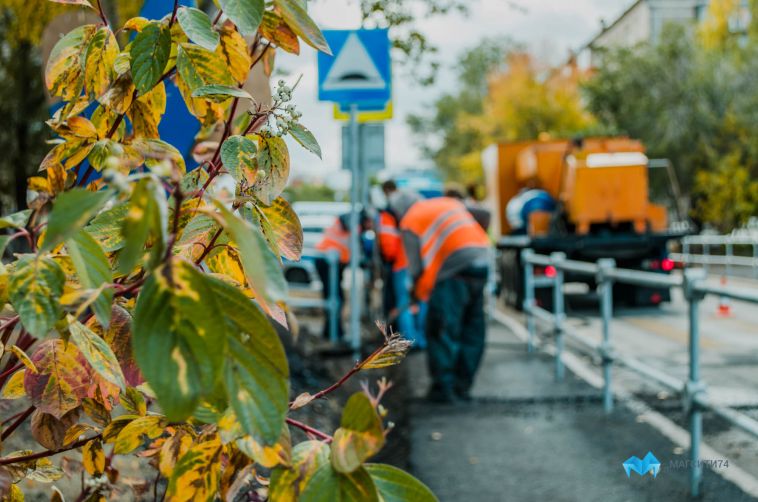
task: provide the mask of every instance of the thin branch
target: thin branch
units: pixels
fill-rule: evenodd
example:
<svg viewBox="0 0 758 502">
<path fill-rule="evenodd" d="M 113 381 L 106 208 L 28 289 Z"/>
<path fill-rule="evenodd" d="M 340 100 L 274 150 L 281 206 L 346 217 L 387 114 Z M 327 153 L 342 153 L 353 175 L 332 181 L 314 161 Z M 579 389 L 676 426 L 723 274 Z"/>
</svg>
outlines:
<svg viewBox="0 0 758 502">
<path fill-rule="evenodd" d="M 4 383 L 5 379 L 18 370 L 25 365 L 21 362 L 16 365 L 0 374 L 0 382 Z"/>
<path fill-rule="evenodd" d="M 259 56 L 254 60 L 252 62 L 250 66 L 251 69 L 261 60 L 267 51 L 271 46 L 271 42 L 267 40 L 266 45 Z"/>
<path fill-rule="evenodd" d="M 26 410 L 6 429 L 1 433 L 0 440 L 4 442 L 34 411 L 36 408 L 35 406 L 31 406 Z M 2 463 L 4 459 L 0 459 L 0 465 L 4 465 L 7 463 L 14 463 L 12 462 L 8 462 Z"/>
<path fill-rule="evenodd" d="M 79 448 L 88 443 L 101 437 L 101 433 L 94 436 L 77 441 L 69 446 L 63 448 L 52 450 L 48 450 L 24 456 L 0 458 L 0 466 L 26 462 L 56 455 L 61 453 Z"/>
<path fill-rule="evenodd" d="M 384 344 L 379 347 L 370 355 L 357 363 L 335 383 L 311 396 L 309 402 L 323 397 L 339 388 L 353 376 L 360 371 L 367 362 L 373 358 L 380 352 L 385 349 L 386 344 Z M 295 403 L 292 400 L 290 407 Z"/>
<path fill-rule="evenodd" d="M 4 324 L 0 325 L 0 331 L 4 331 L 10 329 L 8 328 L 12 329 L 19 322 L 20 318 L 21 317 L 17 314 L 7 320 Z"/>
<path fill-rule="evenodd" d="M 108 131 L 104 139 L 110 139 L 116 132 L 125 118 L 126 114 L 131 106 L 139 97 L 139 92 L 135 89 L 132 95 L 132 100 L 127 111 L 118 115 L 114 123 Z M 91 163 L 85 172 L 77 182 L 77 186 L 82 186 L 86 185 L 88 179 L 94 170 L 94 168 Z M 175 66 L 161 76 L 156 85 L 168 78 L 176 71 L 176 66 Z M 73 170 L 78 171 L 83 163 L 84 160 Z"/>
<path fill-rule="evenodd" d="M 198 265 L 203 261 L 213 248 L 216 241 L 220 236 L 223 231 L 223 228 L 219 228 L 212 238 L 208 245 L 205 248 L 203 252 L 199 258 L 194 262 Z"/>
<path fill-rule="evenodd" d="M 169 28 L 171 28 L 176 21 L 176 18 L 179 5 L 179 1 L 178 0 L 174 0 L 172 15 L 169 22 Z"/>
<path fill-rule="evenodd" d="M 223 10 L 219 9 L 219 10 L 213 21 L 213 26 L 214 26 L 218 23 L 222 16 L 223 12 Z"/>
<path fill-rule="evenodd" d="M 101 4 L 101 0 L 97 0 L 97 9 L 100 17 L 105 26 L 109 26 L 109 23 L 106 15 L 103 9 Z"/>
<path fill-rule="evenodd" d="M 286 418 L 286 422 L 291 425 L 302 430 L 307 433 L 311 435 L 319 438 L 327 442 L 331 442 L 333 440 L 332 436 L 331 436 L 305 424 L 291 418 Z"/>
</svg>

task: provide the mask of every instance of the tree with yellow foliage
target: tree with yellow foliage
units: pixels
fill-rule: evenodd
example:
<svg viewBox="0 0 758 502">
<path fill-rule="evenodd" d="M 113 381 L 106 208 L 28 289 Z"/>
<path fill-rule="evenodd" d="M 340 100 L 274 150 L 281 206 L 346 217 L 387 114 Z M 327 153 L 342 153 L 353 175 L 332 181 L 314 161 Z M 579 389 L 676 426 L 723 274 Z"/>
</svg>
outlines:
<svg viewBox="0 0 758 502">
<path fill-rule="evenodd" d="M 472 79 L 473 71 L 462 73 L 460 94 L 444 96 L 435 103 L 436 114 L 428 117 L 410 117 L 410 126 L 420 135 L 437 133 L 436 147 L 427 146 L 426 151 L 448 179 L 465 182 L 480 182 L 482 177 L 481 151 L 488 143 L 534 139 L 543 134 L 559 137 L 571 136 L 590 130 L 596 126 L 594 118 L 581 105 L 580 84 L 587 76 L 573 64 L 556 67 L 540 63 L 532 55 L 509 42 L 500 41 L 500 46 L 492 45 L 497 42 L 490 40 L 464 54 L 462 68 L 466 68 L 466 61 L 478 60 L 481 64 L 470 68 L 478 73 L 478 81 Z M 482 54 L 488 54 L 491 58 L 485 59 Z"/>
</svg>

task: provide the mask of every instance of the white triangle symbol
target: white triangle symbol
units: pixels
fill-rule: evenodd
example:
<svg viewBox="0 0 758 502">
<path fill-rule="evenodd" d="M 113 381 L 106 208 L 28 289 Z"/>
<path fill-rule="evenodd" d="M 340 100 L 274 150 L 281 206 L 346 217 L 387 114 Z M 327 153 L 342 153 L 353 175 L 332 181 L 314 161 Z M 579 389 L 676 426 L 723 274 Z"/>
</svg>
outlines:
<svg viewBox="0 0 758 502">
<path fill-rule="evenodd" d="M 386 83 L 363 44 L 355 33 L 351 33 L 336 58 L 325 79 L 322 88 L 327 91 L 344 90 L 382 89 L 386 87 Z"/>
</svg>

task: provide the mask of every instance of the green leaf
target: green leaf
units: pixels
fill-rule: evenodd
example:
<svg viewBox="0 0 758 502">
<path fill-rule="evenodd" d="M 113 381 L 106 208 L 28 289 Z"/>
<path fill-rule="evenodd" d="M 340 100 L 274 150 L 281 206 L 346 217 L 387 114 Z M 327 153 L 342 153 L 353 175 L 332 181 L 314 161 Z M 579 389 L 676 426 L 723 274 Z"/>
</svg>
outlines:
<svg viewBox="0 0 758 502">
<path fill-rule="evenodd" d="M 229 172 L 238 182 L 244 178 L 243 168 L 249 171 L 255 169 L 255 157 L 257 153 L 257 147 L 255 141 L 243 136 L 235 135 L 228 138 L 221 146 L 221 159 L 224 166 Z"/>
<path fill-rule="evenodd" d="M 162 162 L 168 160 L 176 166 L 182 174 L 186 172 L 186 164 L 183 156 L 176 147 L 165 141 L 155 138 L 139 138 L 133 141 L 132 145 L 136 150 L 145 160 L 146 167 L 153 168 Z"/>
<path fill-rule="evenodd" d="M 218 54 L 196 45 L 183 43 L 179 45 L 177 60 L 177 70 L 182 80 L 186 83 L 188 88 L 192 92 L 203 86 L 215 84 L 226 85 L 233 85 L 233 79 L 225 62 Z"/>
<path fill-rule="evenodd" d="M 264 171 L 265 175 L 256 186 L 256 194 L 261 201 L 266 205 L 270 205 L 283 191 L 286 186 L 290 170 L 290 158 L 287 146 L 284 140 L 280 137 L 273 136 L 269 137 L 262 136 L 260 139 L 258 161 L 259 168 Z"/>
<path fill-rule="evenodd" d="M 9 288 L 10 301 L 20 318 L 21 322 L 25 329 L 34 336 L 40 338 L 46 336 L 61 315 L 60 298 L 62 294 L 65 281 L 65 275 L 58 263 L 51 259 L 32 255 L 23 255 L 16 263 L 16 267 L 11 277 Z"/>
<path fill-rule="evenodd" d="M 303 244 L 303 230 L 299 219 L 287 200 L 282 197 L 277 197 L 270 206 L 257 206 L 258 211 L 265 217 L 272 231 L 272 236 L 275 240 L 282 256 L 290 260 L 297 261 L 301 259 Z"/>
<path fill-rule="evenodd" d="M 314 135 L 304 126 L 298 123 L 295 123 L 291 125 L 289 132 L 292 137 L 302 146 L 322 159 L 322 154 L 321 149 Z"/>
<path fill-rule="evenodd" d="M 165 248 L 167 231 L 167 208 L 165 196 L 161 188 L 151 178 L 146 178 L 139 181 L 132 194 L 129 204 L 129 209 L 125 218 L 122 222 L 121 232 L 125 240 L 125 244 L 118 257 L 119 271 L 124 274 L 129 273 L 141 260 L 145 252 L 145 247 L 149 237 L 151 237 L 151 258 L 149 266 L 153 267 L 158 264 Z"/>
<path fill-rule="evenodd" d="M 90 219 L 94 216 L 112 195 L 110 191 L 91 192 L 82 188 L 75 188 L 66 192 L 61 193 L 55 200 L 49 217 L 42 250 L 49 251 L 62 241 L 68 238 L 87 224 Z"/>
<path fill-rule="evenodd" d="M 242 264 L 248 284 L 254 293 L 257 300 L 268 314 L 272 314 L 270 303 L 285 300 L 287 293 L 287 284 L 277 257 L 269 250 L 264 239 L 259 230 L 253 227 L 233 214 L 220 203 L 216 202 L 217 207 L 223 216 L 225 228 L 238 248 Z"/>
<path fill-rule="evenodd" d="M 172 420 L 181 420 L 189 416 L 197 406 L 201 397 L 201 378 L 198 361 L 187 343 L 179 334 L 174 325 L 175 310 L 172 306 L 172 291 L 165 278 L 154 274 L 147 280 L 138 297 L 133 324 L 133 346 L 136 360 L 144 376 L 157 397 L 162 410 Z"/>
<path fill-rule="evenodd" d="M 181 27 L 189 39 L 195 43 L 209 50 L 215 50 L 219 43 L 220 38 L 219 33 L 213 30 L 211 21 L 206 13 L 198 9 L 190 7 L 180 7 L 177 12 L 177 19 Z"/>
<path fill-rule="evenodd" d="M 302 3 L 297 0 L 275 0 L 274 2 L 285 22 L 292 30 L 296 34 L 308 44 L 318 50 L 327 54 L 332 55 L 331 50 L 322 33 L 316 24 L 310 17 Z"/>
<path fill-rule="evenodd" d="M 25 227 L 28 221 L 31 214 L 31 209 L 26 209 L 0 218 L 0 229 L 11 228 L 21 228 Z"/>
<path fill-rule="evenodd" d="M 129 203 L 120 203 L 98 214 L 84 229 L 87 232 L 98 242 L 106 253 L 108 253 L 120 250 L 125 244 L 125 240 L 120 230 L 124 220 L 129 210 Z"/>
<path fill-rule="evenodd" d="M 167 26 L 157 23 L 150 23 L 137 34 L 130 48 L 132 79 L 139 93 L 143 95 L 150 91 L 158 82 L 162 76 L 170 56 L 171 48 L 171 33 Z"/>
<path fill-rule="evenodd" d="M 331 447 L 332 456 L 331 458 L 334 469 L 343 473 L 350 473 L 359 468 L 365 460 L 380 451 L 385 441 L 381 421 L 369 398 L 363 393 L 359 392 L 352 395 L 344 408 L 340 428 L 335 432 Z"/>
<path fill-rule="evenodd" d="M 125 379 L 118 361 L 114 353 L 105 340 L 93 332 L 88 328 L 76 320 L 73 316 L 69 315 L 67 319 L 69 323 L 70 340 L 75 344 L 81 353 L 94 370 L 106 380 L 116 385 L 123 391 L 126 389 Z"/>
<path fill-rule="evenodd" d="M 257 442 L 267 446 L 273 445 L 279 440 L 288 408 L 289 384 L 289 370 L 285 352 L 277 333 L 257 306 L 239 290 L 233 286 L 216 279 L 209 279 L 213 294 L 222 308 L 224 316 L 234 325 L 237 333 L 245 333 L 247 337 L 232 336 L 229 341 L 229 353 L 227 357 L 225 380 L 232 407 L 245 432 Z"/>
<path fill-rule="evenodd" d="M 222 10 L 231 21 L 235 24 L 242 35 L 247 36 L 254 36 L 257 32 L 263 17 L 265 5 L 264 0 L 219 0 Z"/>
<path fill-rule="evenodd" d="M 393 466 L 382 464 L 366 464 L 364 467 L 372 479 L 378 491 L 380 497 L 383 502 L 404 502 L 408 501 L 419 502 L 436 502 L 438 499 L 427 486 L 406 472 Z"/>
<path fill-rule="evenodd" d="M 171 420 L 181 420 L 190 415 L 203 397 L 209 396 L 214 392 L 223 366 L 227 340 L 226 324 L 217 300 L 213 294 L 211 279 L 200 272 L 192 264 L 179 260 L 174 260 L 171 265 L 158 268 L 148 280 L 138 298 L 133 325 L 133 346 L 137 362 L 150 386 L 154 391 L 163 410 Z"/>
<path fill-rule="evenodd" d="M 367 502 L 380 502 L 372 479 L 364 468 L 360 468 L 349 474 L 342 474 L 333 470 L 331 465 L 327 464 L 320 467 L 306 485 L 300 497 L 297 502 L 352 502 L 356 501 Z"/>
<path fill-rule="evenodd" d="M 329 467 L 329 447 L 323 441 L 309 440 L 297 444 L 292 451 L 291 467 L 278 467 L 272 470 L 269 496 L 270 500 L 295 500 L 298 495 L 302 493 L 304 488 L 316 471 L 323 466 Z"/>
<path fill-rule="evenodd" d="M 80 230 L 64 243 L 82 285 L 85 289 L 98 289 L 104 284 L 110 284 L 113 279 L 110 264 L 105 253 L 96 240 L 84 230 Z M 113 297 L 113 289 L 105 288 L 91 305 L 100 324 L 107 328 L 110 320 Z"/>
<path fill-rule="evenodd" d="M 198 98 L 208 98 L 218 102 L 222 102 L 233 97 L 248 99 L 254 102 L 254 98 L 247 92 L 241 88 L 230 86 L 213 84 L 200 87 L 193 91 L 192 96 Z"/>
</svg>

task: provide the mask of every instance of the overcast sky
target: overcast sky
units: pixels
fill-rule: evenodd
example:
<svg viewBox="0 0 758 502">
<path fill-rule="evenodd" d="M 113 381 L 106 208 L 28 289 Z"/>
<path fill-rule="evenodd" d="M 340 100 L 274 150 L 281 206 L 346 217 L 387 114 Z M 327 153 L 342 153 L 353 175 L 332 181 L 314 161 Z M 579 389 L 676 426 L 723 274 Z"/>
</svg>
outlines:
<svg viewBox="0 0 758 502">
<path fill-rule="evenodd" d="M 405 122 L 405 117 L 410 113 L 423 112 L 440 94 L 456 90 L 451 69 L 462 51 L 477 44 L 483 38 L 489 36 L 508 36 L 518 42 L 525 44 L 539 55 L 559 61 L 566 57 L 570 50 L 580 47 L 599 31 L 601 18 L 611 22 L 630 4 L 633 0 L 516 0 L 526 11 L 510 8 L 507 0 L 470 0 L 470 14 L 465 17 L 457 13 L 442 17 L 418 20 L 417 26 L 439 50 L 438 58 L 443 64 L 436 83 L 428 88 L 419 86 L 396 65 L 393 66 L 394 78 L 393 87 L 395 116 L 386 126 L 386 161 L 388 169 L 397 170 L 415 167 L 429 167 L 429 162 L 422 158 Z M 316 52 L 303 44 L 304 48 L 298 58 L 279 51 L 277 66 L 288 73 L 293 81 L 299 73 L 304 76 L 294 95 L 294 101 L 303 113 L 303 123 L 314 132 L 323 150 L 323 161 L 305 152 L 297 145 L 291 145 L 293 176 L 312 176 L 333 179 L 341 164 L 341 141 L 340 124 L 332 118 L 332 104 L 317 101 L 317 87 Z M 358 27 L 360 22 L 358 0 L 316 0 L 310 2 L 310 14 L 323 29 L 352 29 Z"/>
</svg>

